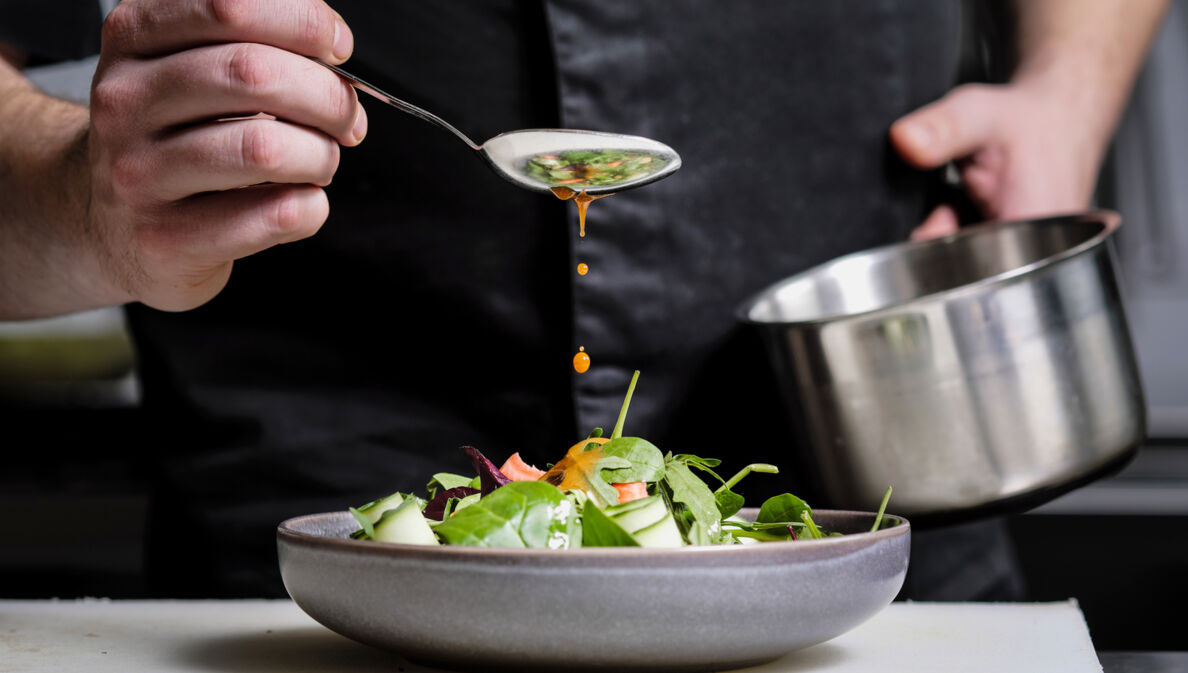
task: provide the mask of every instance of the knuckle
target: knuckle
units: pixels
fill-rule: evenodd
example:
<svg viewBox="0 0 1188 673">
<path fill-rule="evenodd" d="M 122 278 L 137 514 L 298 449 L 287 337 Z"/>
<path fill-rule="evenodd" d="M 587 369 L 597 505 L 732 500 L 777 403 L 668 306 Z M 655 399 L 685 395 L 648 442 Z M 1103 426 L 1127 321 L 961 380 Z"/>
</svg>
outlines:
<svg viewBox="0 0 1188 673">
<path fill-rule="evenodd" d="M 325 170 L 325 175 L 323 180 L 319 186 L 326 186 L 330 184 L 332 179 L 338 168 L 341 155 L 341 151 L 338 143 L 329 142 L 328 155 Z"/>
<path fill-rule="evenodd" d="M 277 200 L 272 213 L 272 220 L 277 233 L 284 237 L 298 229 L 304 220 L 304 208 L 300 198 L 295 193 L 290 193 Z"/>
<path fill-rule="evenodd" d="M 244 28 L 250 22 L 251 10 L 250 3 L 244 0 L 207 0 L 207 11 L 212 20 L 219 25 L 226 28 L 235 29 Z"/>
<path fill-rule="evenodd" d="M 112 187 L 116 193 L 124 195 L 134 195 L 140 193 L 144 186 L 145 172 L 143 162 L 131 153 L 124 153 L 112 159 L 110 166 L 110 175 Z"/>
<path fill-rule="evenodd" d="M 258 168 L 267 171 L 273 171 L 282 167 L 283 158 L 281 145 L 275 141 L 265 125 L 256 123 L 245 123 L 241 137 L 241 154 L 244 165 L 248 168 Z"/>
<path fill-rule="evenodd" d="M 327 200 L 322 190 L 297 189 L 289 191 L 276 202 L 272 216 L 277 238 L 285 243 L 310 237 L 318 231 L 328 214 Z"/>
<path fill-rule="evenodd" d="M 333 93 L 329 97 L 329 112 L 335 120 L 342 124 L 344 132 L 349 133 L 353 127 L 358 110 L 358 103 L 353 88 L 337 83 Z"/>
<path fill-rule="evenodd" d="M 101 29 L 102 44 L 118 46 L 129 42 L 136 33 L 141 22 L 141 9 L 133 2 L 126 1 L 118 4 L 107 14 Z"/>
<path fill-rule="evenodd" d="M 327 9 L 321 3 L 305 2 L 300 5 L 296 28 L 298 38 L 302 40 L 302 44 L 316 45 L 327 51 L 333 49 L 334 37 L 334 20 Z"/>
<path fill-rule="evenodd" d="M 334 175 L 337 171 L 341 154 L 340 146 L 334 141 L 327 139 L 323 139 L 322 144 L 325 153 L 320 164 L 315 163 L 311 164 L 310 182 L 320 187 L 325 187 L 331 184 Z"/>
<path fill-rule="evenodd" d="M 176 256 L 178 242 L 177 237 L 169 226 L 160 221 L 149 221 L 143 223 L 136 229 L 134 246 L 142 263 L 150 267 L 168 266 L 171 259 Z"/>
<path fill-rule="evenodd" d="M 267 88 L 273 79 L 273 74 L 263 50 L 254 44 L 238 44 L 231 49 L 226 65 L 226 77 L 232 90 L 245 90 L 249 92 L 259 92 Z"/>
<path fill-rule="evenodd" d="M 90 106 L 93 118 L 97 118 L 101 121 L 115 120 L 123 116 L 124 111 L 132 105 L 135 96 L 131 86 L 125 83 L 122 79 L 114 77 L 108 77 L 96 81 L 90 95 Z"/>
</svg>

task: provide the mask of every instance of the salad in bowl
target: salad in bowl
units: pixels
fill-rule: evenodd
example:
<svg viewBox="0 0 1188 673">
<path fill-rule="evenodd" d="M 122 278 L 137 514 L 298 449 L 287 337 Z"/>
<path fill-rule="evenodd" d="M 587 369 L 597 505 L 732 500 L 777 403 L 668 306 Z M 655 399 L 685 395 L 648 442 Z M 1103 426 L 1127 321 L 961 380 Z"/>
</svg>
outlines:
<svg viewBox="0 0 1188 673">
<path fill-rule="evenodd" d="M 710 671 L 760 664 L 847 632 L 881 611 L 897 594 L 904 581 L 910 550 L 910 526 L 907 519 L 883 512 L 813 510 L 801 499 L 785 492 L 749 508 L 735 487 L 750 474 L 776 472 L 770 464 L 746 465 L 726 479 L 718 475 L 718 460 L 664 452 L 646 440 L 621 434 L 635 379 L 609 436 L 596 430 L 570 448 L 555 464 L 535 468 L 513 454 L 498 467 L 475 448 L 466 448 L 475 474 L 430 474 L 424 493 L 393 493 L 351 509 L 295 517 L 279 524 L 277 538 L 281 574 L 290 596 L 312 618 L 344 636 L 397 653 L 411 661 L 454 670 L 556 671 L 561 670 Z"/>
<path fill-rule="evenodd" d="M 561 459 L 544 471 L 523 461 L 515 452 L 498 467 L 475 447 L 463 447 L 475 472 L 471 475 L 438 472 L 429 479 L 423 496 L 397 492 L 349 510 L 361 526 L 351 536 L 356 539 L 408 544 L 569 549 L 584 547 L 673 547 L 816 539 L 841 533 L 824 529 L 815 522 L 809 504 L 789 492 L 765 500 L 752 520 L 738 516 L 746 501 L 733 488 L 750 473 L 778 473 L 776 466 L 750 463 L 726 480 L 715 471 L 721 461 L 687 454 L 665 454 L 645 438 L 622 436 L 624 423 L 639 372 L 634 374 L 613 432 L 607 438 L 599 427 L 568 449 Z M 870 530 L 879 530 L 891 491 L 889 487 Z M 706 475 L 714 488 L 696 473 Z"/>
</svg>

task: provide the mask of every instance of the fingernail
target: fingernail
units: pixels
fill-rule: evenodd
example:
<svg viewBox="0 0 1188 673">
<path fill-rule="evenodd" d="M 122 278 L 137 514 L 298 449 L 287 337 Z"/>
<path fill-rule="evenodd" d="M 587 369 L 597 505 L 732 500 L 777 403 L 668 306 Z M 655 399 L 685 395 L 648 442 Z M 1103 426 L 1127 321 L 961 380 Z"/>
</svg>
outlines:
<svg viewBox="0 0 1188 673">
<path fill-rule="evenodd" d="M 366 135 L 368 127 L 368 119 L 365 110 L 361 104 L 358 106 L 357 115 L 353 127 L 352 134 L 356 142 L 361 142 Z"/>
<path fill-rule="evenodd" d="M 333 52 L 334 57 L 341 62 L 347 60 L 351 55 L 353 48 L 353 36 L 349 28 L 344 21 L 336 20 L 335 25 Z"/>
</svg>

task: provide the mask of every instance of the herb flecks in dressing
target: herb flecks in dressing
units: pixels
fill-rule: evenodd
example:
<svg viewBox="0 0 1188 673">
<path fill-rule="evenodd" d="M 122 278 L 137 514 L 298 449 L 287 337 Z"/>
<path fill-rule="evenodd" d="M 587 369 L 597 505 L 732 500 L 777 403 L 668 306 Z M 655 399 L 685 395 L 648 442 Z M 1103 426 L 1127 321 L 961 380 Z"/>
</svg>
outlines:
<svg viewBox="0 0 1188 673">
<path fill-rule="evenodd" d="M 595 150 L 572 150 L 531 156 L 526 159 L 522 169 L 524 175 L 549 187 L 566 186 L 576 189 L 595 187 L 613 187 L 642 179 L 661 170 L 671 162 L 672 158 L 651 152 L 615 149 L 599 149 Z"/>
</svg>

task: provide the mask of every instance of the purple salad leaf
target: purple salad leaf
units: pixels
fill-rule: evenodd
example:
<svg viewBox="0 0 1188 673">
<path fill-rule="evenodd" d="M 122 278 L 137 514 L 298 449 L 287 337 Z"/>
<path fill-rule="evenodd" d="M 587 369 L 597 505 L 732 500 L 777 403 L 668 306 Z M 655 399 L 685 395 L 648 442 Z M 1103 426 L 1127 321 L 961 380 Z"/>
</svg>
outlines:
<svg viewBox="0 0 1188 673">
<path fill-rule="evenodd" d="M 479 493 L 479 490 L 468 486 L 460 486 L 443 491 L 437 494 L 425 507 L 422 514 L 427 518 L 439 521 L 443 519 L 445 508 L 450 499 L 456 498 L 460 499 L 472 494 Z"/>
<path fill-rule="evenodd" d="M 483 498 L 498 488 L 512 481 L 500 471 L 497 466 L 479 452 L 476 448 L 464 445 L 463 449 L 470 458 L 473 468 L 480 478 L 480 488 Z"/>
</svg>

